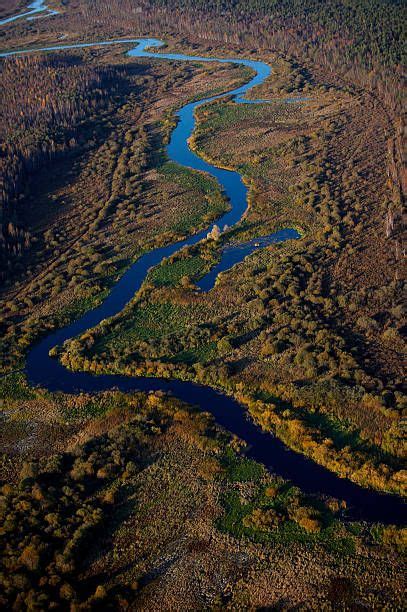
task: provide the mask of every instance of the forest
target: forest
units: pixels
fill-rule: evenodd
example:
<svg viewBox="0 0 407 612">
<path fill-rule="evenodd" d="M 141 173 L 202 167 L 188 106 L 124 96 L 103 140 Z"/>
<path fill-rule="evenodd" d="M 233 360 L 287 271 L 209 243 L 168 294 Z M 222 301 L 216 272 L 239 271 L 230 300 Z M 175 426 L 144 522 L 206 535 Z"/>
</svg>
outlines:
<svg viewBox="0 0 407 612">
<path fill-rule="evenodd" d="M 77 13 L 71 19 L 80 21 L 86 19 L 88 26 L 97 27 L 97 22 L 122 27 L 125 19 L 129 19 L 137 28 L 148 29 L 151 33 L 168 28 L 207 42 L 216 41 L 244 46 L 250 49 L 276 49 L 297 58 L 314 60 L 345 78 L 349 78 L 363 85 L 379 89 L 386 102 L 402 111 L 402 68 L 406 58 L 406 50 L 403 32 L 406 20 L 406 4 L 399 0 L 358 0 L 352 3 L 336 0 L 329 0 L 323 4 L 317 0 L 300 1 L 296 0 L 232 1 L 228 2 L 184 0 L 143 0 L 135 7 L 132 0 L 120 2 L 115 10 L 103 2 L 80 2 Z M 338 22 L 341 26 L 338 32 Z"/>
<path fill-rule="evenodd" d="M 12 265 L 15 270 L 15 264 L 22 252 L 30 247 L 31 237 L 23 222 L 30 213 L 20 209 L 30 205 L 25 199 L 29 189 L 27 183 L 40 167 L 50 163 L 53 159 L 77 148 L 83 136 L 79 136 L 79 126 L 89 114 L 104 110 L 108 104 L 107 91 L 112 96 L 119 87 L 120 75 L 108 68 L 100 70 L 85 66 L 74 57 L 58 58 L 23 57 L 23 58 L 2 61 L 0 77 L 4 95 L 0 113 L 2 146 L 0 203 L 2 224 L 1 247 L 1 274 L 4 282 Z"/>
</svg>

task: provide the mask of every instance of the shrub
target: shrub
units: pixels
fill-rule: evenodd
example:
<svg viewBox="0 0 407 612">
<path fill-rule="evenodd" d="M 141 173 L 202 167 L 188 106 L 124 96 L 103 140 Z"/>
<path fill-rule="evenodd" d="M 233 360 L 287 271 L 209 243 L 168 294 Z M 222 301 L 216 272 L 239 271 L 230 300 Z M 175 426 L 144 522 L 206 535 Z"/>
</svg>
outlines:
<svg viewBox="0 0 407 612">
<path fill-rule="evenodd" d="M 278 487 L 274 485 L 269 485 L 265 490 L 265 496 L 269 498 L 274 498 L 278 495 L 279 491 L 279 489 Z"/>
<path fill-rule="evenodd" d="M 40 552 L 34 544 L 30 544 L 24 548 L 21 554 L 20 558 L 20 562 L 27 567 L 30 571 L 35 571 L 39 568 L 40 564 Z"/>
<path fill-rule="evenodd" d="M 283 516 L 274 509 L 267 509 L 255 508 L 250 515 L 244 516 L 243 522 L 244 526 L 251 529 L 262 531 L 269 531 L 277 527 L 285 520 Z"/>
</svg>

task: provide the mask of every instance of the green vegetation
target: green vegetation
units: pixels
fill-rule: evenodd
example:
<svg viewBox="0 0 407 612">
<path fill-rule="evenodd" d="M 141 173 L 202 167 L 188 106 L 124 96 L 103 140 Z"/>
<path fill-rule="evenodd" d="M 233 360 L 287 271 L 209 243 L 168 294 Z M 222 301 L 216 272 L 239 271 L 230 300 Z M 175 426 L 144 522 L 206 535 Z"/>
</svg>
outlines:
<svg viewBox="0 0 407 612">
<path fill-rule="evenodd" d="M 227 210 L 228 206 L 222 194 L 216 181 L 212 178 L 200 172 L 192 171 L 190 169 L 181 167 L 172 162 L 168 162 L 159 168 L 159 170 L 165 180 L 175 183 L 182 191 L 187 190 L 189 198 L 196 197 L 195 206 L 189 215 L 181 214 L 179 219 L 172 224 L 171 230 L 177 234 L 183 236 L 200 227 L 205 227 Z"/>
<path fill-rule="evenodd" d="M 223 461 L 227 478 L 232 482 L 236 482 L 259 481 L 265 474 L 264 468 L 259 464 L 249 459 L 238 457 L 231 449 L 226 452 Z"/>
<path fill-rule="evenodd" d="M 194 277 L 201 273 L 202 273 L 204 262 L 199 255 L 185 260 L 179 260 L 174 263 L 165 263 L 154 269 L 154 271 L 148 276 L 148 282 L 152 282 L 156 287 L 169 286 L 176 286 L 184 277 Z"/>
<path fill-rule="evenodd" d="M 0 394 L 1 402 L 8 400 L 16 401 L 17 400 L 27 400 L 32 399 L 35 395 L 33 390 L 28 385 L 22 373 L 11 373 L 0 378 Z"/>
<path fill-rule="evenodd" d="M 186 323 L 180 307 L 169 303 L 163 303 L 161 304 L 152 304 L 143 309 L 136 308 L 134 314 L 134 319 L 131 326 L 124 330 L 121 336 L 114 338 L 114 343 L 116 348 L 120 348 L 121 346 L 131 344 L 134 339 L 147 340 L 161 337 L 166 335 L 170 332 L 183 332 L 186 328 Z"/>
</svg>

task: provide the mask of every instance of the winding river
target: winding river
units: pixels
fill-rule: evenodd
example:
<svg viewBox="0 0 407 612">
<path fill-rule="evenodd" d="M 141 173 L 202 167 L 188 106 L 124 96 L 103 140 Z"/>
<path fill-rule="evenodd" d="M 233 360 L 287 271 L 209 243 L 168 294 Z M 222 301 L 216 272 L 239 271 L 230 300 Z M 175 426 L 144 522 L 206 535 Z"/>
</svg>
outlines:
<svg viewBox="0 0 407 612">
<path fill-rule="evenodd" d="M 102 304 L 65 328 L 55 331 L 33 346 L 27 357 L 26 372 L 30 384 L 65 393 L 96 392 L 115 388 L 125 392 L 135 390 L 150 391 L 163 390 L 212 414 L 218 423 L 248 443 L 246 455 L 264 464 L 270 471 L 290 480 L 304 491 L 332 496 L 345 500 L 348 506 L 347 515 L 351 520 L 364 520 L 401 524 L 405 522 L 405 503 L 399 497 L 366 489 L 338 476 L 300 454 L 289 449 L 271 433 L 262 432 L 248 416 L 246 409 L 234 399 L 212 388 L 185 381 L 143 377 L 129 377 L 118 375 L 105 375 L 95 376 L 89 373 L 68 371 L 56 360 L 49 357 L 49 349 L 95 326 L 103 320 L 120 312 L 141 286 L 150 268 L 184 247 L 195 244 L 206 237 L 208 228 L 184 240 L 152 251 L 141 256 L 121 277 Z M 232 207 L 216 222 L 220 227 L 236 225 L 247 209 L 247 189 L 238 173 L 213 166 L 196 155 L 187 145 L 194 128 L 194 111 L 200 105 L 228 95 L 234 98 L 235 103 L 252 103 L 244 95 L 252 88 L 264 82 L 271 72 L 271 68 L 265 62 L 242 59 L 224 59 L 147 51 L 152 48 L 158 49 L 163 43 L 155 39 L 127 40 L 93 43 L 83 43 L 21 50 L 0 54 L 0 57 L 31 53 L 131 43 L 138 45 L 127 53 L 132 57 L 175 61 L 233 63 L 246 66 L 254 70 L 254 76 L 247 84 L 219 95 L 185 105 L 178 111 L 178 122 L 168 146 L 168 157 L 179 164 L 209 173 L 219 181 Z M 226 246 L 220 263 L 198 283 L 205 292 L 212 287 L 218 272 L 229 268 L 259 246 L 252 241 L 235 248 Z M 256 240 L 263 247 L 264 240 L 275 241 L 298 238 L 298 233 L 292 229 L 285 229 L 270 237 Z M 263 102 L 255 99 L 254 104 Z"/>
</svg>

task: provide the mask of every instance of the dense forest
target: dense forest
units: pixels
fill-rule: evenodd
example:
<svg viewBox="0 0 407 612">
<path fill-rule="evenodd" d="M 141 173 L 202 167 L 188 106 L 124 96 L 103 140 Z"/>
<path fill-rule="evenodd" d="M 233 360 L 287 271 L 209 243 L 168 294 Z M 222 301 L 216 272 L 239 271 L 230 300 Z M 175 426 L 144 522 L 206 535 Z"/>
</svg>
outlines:
<svg viewBox="0 0 407 612">
<path fill-rule="evenodd" d="M 293 35 L 301 37 L 311 46 L 325 47 L 340 50 L 344 53 L 343 61 L 355 58 L 370 69 L 375 61 L 389 66 L 402 64 L 405 59 L 405 50 L 402 46 L 404 20 L 406 16 L 404 2 L 396 0 L 358 0 L 351 3 L 346 1 L 330 0 L 322 3 L 317 0 L 227 0 L 220 1 L 192 0 L 171 1 L 163 0 L 154 0 L 153 4 L 168 8 L 169 4 L 182 11 L 194 11 L 211 15 L 227 16 L 240 24 L 239 30 L 243 29 L 247 31 L 258 27 L 260 32 L 267 25 L 271 30 L 270 35 L 280 29 L 293 30 Z M 380 22 L 380 28 L 376 27 Z"/>
<path fill-rule="evenodd" d="M 144 0 L 136 5 L 132 0 L 124 0 L 115 7 L 115 3 L 93 2 L 89 0 L 79 4 L 79 9 L 72 20 L 85 18 L 91 24 L 100 23 L 123 26 L 125 19 L 135 26 L 156 33 L 170 28 L 202 40 L 239 44 L 249 48 L 276 48 L 302 60 L 306 57 L 313 59 L 344 76 L 350 76 L 364 84 L 380 88 L 388 99 L 389 104 L 401 107 L 402 99 L 401 95 L 402 67 L 406 59 L 403 32 L 407 18 L 405 5 L 402 1 L 380 0 L 359 0 L 353 3 L 331 0 L 322 3 L 315 0 L 302 2 L 298 0 L 228 1 L 223 2 L 199 0 Z M 66 1 L 69 8 L 71 0 Z"/>
<path fill-rule="evenodd" d="M 74 150 L 85 143 L 78 127 L 83 119 L 105 108 L 120 85 L 120 74 L 108 67 L 99 68 L 86 65 L 75 57 L 35 57 L 10 58 L 2 62 L 0 70 L 0 80 L 3 92 L 3 100 L 0 112 L 1 158 L 0 203 L 1 223 L 0 248 L 1 276 L 4 280 L 17 257 L 31 245 L 31 235 L 24 221 L 30 212 L 26 197 L 29 193 L 29 180 L 35 176 L 37 170 L 57 156 Z"/>
</svg>

